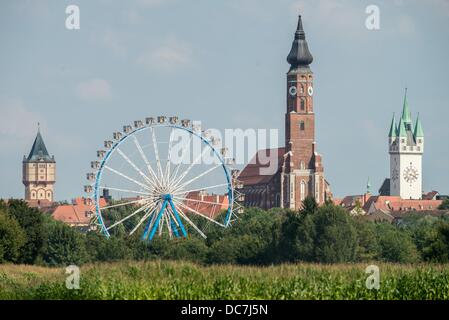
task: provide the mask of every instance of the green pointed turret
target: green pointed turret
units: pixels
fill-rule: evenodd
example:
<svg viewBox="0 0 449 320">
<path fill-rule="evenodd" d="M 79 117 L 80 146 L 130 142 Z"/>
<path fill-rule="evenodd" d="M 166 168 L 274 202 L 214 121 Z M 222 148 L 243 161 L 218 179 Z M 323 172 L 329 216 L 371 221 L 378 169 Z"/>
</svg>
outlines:
<svg viewBox="0 0 449 320">
<path fill-rule="evenodd" d="M 401 119 L 403 120 L 404 124 L 411 124 L 412 122 L 411 112 L 410 112 L 407 100 L 407 89 L 405 89 L 405 93 L 404 98 L 402 115 Z"/>
<path fill-rule="evenodd" d="M 402 137 L 407 137 L 406 129 L 405 124 L 402 118 L 401 118 L 399 122 L 398 128 L 397 131 L 397 136 Z"/>
<path fill-rule="evenodd" d="M 414 131 L 414 134 L 415 138 L 420 137 L 424 137 L 424 135 L 420 119 L 419 118 L 419 113 L 418 115 Z"/>
<path fill-rule="evenodd" d="M 390 129 L 389 131 L 389 135 L 387 135 L 391 138 L 392 137 L 397 137 L 397 133 L 398 129 L 396 125 L 396 121 L 394 113 L 393 112 L 393 117 L 391 123 Z"/>
</svg>

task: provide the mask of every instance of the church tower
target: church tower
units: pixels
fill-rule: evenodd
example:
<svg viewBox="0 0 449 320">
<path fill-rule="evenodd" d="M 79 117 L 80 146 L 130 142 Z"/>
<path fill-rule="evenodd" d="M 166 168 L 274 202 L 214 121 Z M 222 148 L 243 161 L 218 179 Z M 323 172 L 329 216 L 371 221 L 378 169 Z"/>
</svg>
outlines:
<svg viewBox="0 0 449 320">
<path fill-rule="evenodd" d="M 304 31 L 301 17 L 300 15 L 291 50 L 287 58 L 290 68 L 287 74 L 287 108 L 285 116 L 285 132 L 286 160 L 284 184 L 284 197 L 285 207 L 293 209 L 301 208 L 303 200 L 308 196 L 312 196 L 320 204 L 326 200 L 326 192 L 327 184 L 324 178 L 320 155 L 316 152 L 315 131 L 315 118 L 313 100 L 314 89 L 313 84 L 313 73 L 310 68 L 313 58 L 309 50 Z"/>
<path fill-rule="evenodd" d="M 54 156 L 50 156 L 47 150 L 39 128 L 36 137 L 28 157 L 24 156 L 23 163 L 23 183 L 25 186 L 25 200 L 38 202 L 42 200 L 50 202 L 54 202 L 54 189 L 56 169 L 56 164 Z"/>
<path fill-rule="evenodd" d="M 421 122 L 418 116 L 414 127 L 411 115 L 407 100 L 407 88 L 404 98 L 402 115 L 397 125 L 394 115 L 390 126 L 388 142 L 389 143 L 390 165 L 390 196 L 399 196 L 403 199 L 422 199 L 422 157 L 424 149 L 424 136 Z"/>
</svg>

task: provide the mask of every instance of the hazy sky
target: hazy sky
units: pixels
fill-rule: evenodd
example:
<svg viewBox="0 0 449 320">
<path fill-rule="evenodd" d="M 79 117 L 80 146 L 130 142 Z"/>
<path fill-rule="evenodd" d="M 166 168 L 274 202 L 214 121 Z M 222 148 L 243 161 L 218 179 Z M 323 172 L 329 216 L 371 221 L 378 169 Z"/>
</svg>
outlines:
<svg viewBox="0 0 449 320">
<path fill-rule="evenodd" d="M 48 150 L 57 160 L 56 199 L 61 200 L 81 195 L 90 161 L 111 133 L 136 119 L 163 114 L 201 120 L 206 128 L 279 128 L 283 137 L 285 102 L 285 78 L 288 67 L 286 57 L 290 49 L 300 8 L 310 49 L 314 57 L 316 131 L 318 151 L 323 155 L 326 176 L 336 196 L 363 193 L 368 175 L 376 192 L 389 172 L 389 158 L 387 150 L 387 135 L 393 111 L 400 114 L 405 86 L 409 88 L 408 100 L 414 118 L 419 111 L 426 139 L 423 166 L 424 191 L 433 189 L 449 194 L 449 61 L 449 0 L 409 1 L 315 0 L 311 1 L 217 0 L 132 0 L 39 1 L 1 0 L 0 9 L 0 197 L 23 197 L 21 158 L 30 151 L 39 121 Z M 65 29 L 65 7 L 71 4 L 79 5 L 81 15 L 81 30 Z M 370 31 L 365 26 L 365 8 L 372 3 L 380 8 L 380 30 Z"/>
</svg>

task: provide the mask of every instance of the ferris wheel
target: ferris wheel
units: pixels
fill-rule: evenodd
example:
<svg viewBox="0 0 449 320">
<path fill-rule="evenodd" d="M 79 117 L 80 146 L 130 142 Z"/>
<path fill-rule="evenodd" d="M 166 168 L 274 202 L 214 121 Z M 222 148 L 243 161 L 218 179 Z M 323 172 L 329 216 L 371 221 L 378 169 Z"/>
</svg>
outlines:
<svg viewBox="0 0 449 320">
<path fill-rule="evenodd" d="M 240 203 L 242 196 L 235 188 L 241 187 L 236 178 L 238 171 L 230 168 L 233 162 L 227 155 L 227 148 L 219 148 L 221 141 L 210 134 L 208 130 L 203 131 L 198 123 L 193 123 L 189 120 L 180 120 L 176 117 L 159 116 L 134 121 L 134 126 L 125 125 L 122 132 L 113 132 L 113 139 L 104 141 L 104 149 L 97 151 L 97 159 L 91 162 L 92 172 L 87 173 L 87 178 L 90 183 L 84 187 L 91 210 L 89 214 L 92 218 L 91 228 L 98 230 L 107 237 L 120 233 L 128 235 L 139 234 L 142 240 L 151 240 L 157 235 L 173 238 L 187 237 L 190 232 L 196 232 L 204 238 L 211 224 L 225 228 L 231 225 L 242 210 Z"/>
</svg>

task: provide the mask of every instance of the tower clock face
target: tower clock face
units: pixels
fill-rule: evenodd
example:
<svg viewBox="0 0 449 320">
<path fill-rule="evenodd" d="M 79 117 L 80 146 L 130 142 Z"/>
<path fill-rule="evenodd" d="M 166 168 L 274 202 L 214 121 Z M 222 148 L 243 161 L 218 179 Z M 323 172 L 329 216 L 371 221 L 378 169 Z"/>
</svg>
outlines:
<svg viewBox="0 0 449 320">
<path fill-rule="evenodd" d="M 409 166 L 405 168 L 403 172 L 403 176 L 406 182 L 411 183 L 415 182 L 418 178 L 419 172 L 418 174 L 418 170 L 410 164 Z"/>
<path fill-rule="evenodd" d="M 308 91 L 308 95 L 311 96 L 313 95 L 313 87 L 311 86 L 309 86 L 307 90 Z"/>
<path fill-rule="evenodd" d="M 297 92 L 297 90 L 296 86 L 291 86 L 288 91 L 291 96 L 296 96 Z"/>
</svg>

